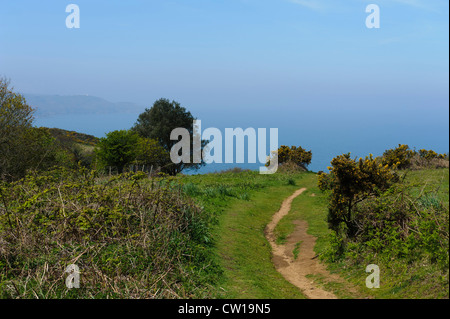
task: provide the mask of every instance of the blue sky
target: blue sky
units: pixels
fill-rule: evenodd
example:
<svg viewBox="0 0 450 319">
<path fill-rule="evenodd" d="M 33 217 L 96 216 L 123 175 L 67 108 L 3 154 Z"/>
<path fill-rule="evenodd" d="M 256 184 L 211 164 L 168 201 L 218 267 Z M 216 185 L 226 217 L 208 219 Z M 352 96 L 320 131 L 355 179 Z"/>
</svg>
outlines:
<svg viewBox="0 0 450 319">
<path fill-rule="evenodd" d="M 214 0 L 154 1 L 142 0 L 120 1 L 29 1 L 19 0 L 3 2 L 0 11 L 0 73 L 11 78 L 17 89 L 30 93 L 71 94 L 86 94 L 97 95 L 113 101 L 129 101 L 148 104 L 160 96 L 178 99 L 187 103 L 226 107 L 258 106 L 271 107 L 276 100 L 295 107 L 298 100 L 329 94 L 334 96 L 380 94 L 445 95 L 448 82 L 448 0 L 434 0 L 361 1 L 353 0 Z M 379 4 L 381 11 L 381 29 L 367 29 L 365 25 L 365 7 L 371 3 Z M 65 26 L 65 6 L 70 3 L 78 4 L 81 12 L 81 28 L 69 30 Z"/>
<path fill-rule="evenodd" d="M 449 54 L 448 50 L 449 2 L 445 0 L 170 0 L 159 1 L 139 0 L 119 1 L 109 0 L 35 1 L 2 1 L 0 12 L 0 75 L 9 77 L 17 90 L 26 93 L 57 94 L 65 95 L 86 94 L 98 96 L 114 102 L 128 101 L 150 106 L 157 99 L 163 97 L 177 100 L 201 119 L 209 120 L 208 126 L 285 126 L 284 132 L 295 132 L 298 127 L 332 127 L 358 140 L 358 128 L 384 129 L 408 120 L 411 124 L 401 124 L 414 136 L 419 128 L 429 133 L 429 137 L 411 141 L 436 145 L 445 152 L 448 148 L 448 116 Z M 78 4 L 81 12 L 81 29 L 67 29 L 65 6 L 71 3 Z M 381 9 L 381 28 L 366 29 L 366 5 L 376 3 Z M 438 143 L 432 138 L 439 134 Z"/>
</svg>

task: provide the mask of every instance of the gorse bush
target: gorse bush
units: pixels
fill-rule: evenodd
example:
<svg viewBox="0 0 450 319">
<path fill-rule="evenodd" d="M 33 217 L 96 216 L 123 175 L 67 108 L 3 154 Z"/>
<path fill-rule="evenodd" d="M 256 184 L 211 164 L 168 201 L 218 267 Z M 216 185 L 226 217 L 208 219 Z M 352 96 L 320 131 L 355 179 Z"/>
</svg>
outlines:
<svg viewBox="0 0 450 319">
<path fill-rule="evenodd" d="M 293 146 L 289 147 L 282 144 L 276 152 L 278 159 L 278 164 L 282 166 L 285 165 L 290 166 L 295 165 L 296 169 L 300 168 L 307 171 L 307 166 L 311 163 L 312 157 L 312 151 L 307 151 L 300 146 Z M 271 157 L 265 165 L 269 166 L 271 162 Z M 270 156 L 273 157 L 273 155 Z"/>
<path fill-rule="evenodd" d="M 424 296 L 448 296 L 449 236 L 448 174 L 441 177 L 433 189 L 423 179 L 434 171 L 417 172 L 418 179 L 410 181 L 406 178 L 412 172 L 404 170 L 408 168 L 427 167 L 424 163 L 416 164 L 417 160 L 429 161 L 442 160 L 435 152 L 423 151 L 419 153 L 410 153 L 407 146 L 400 146 L 396 151 L 386 152 L 381 164 L 379 159 L 373 159 L 371 155 L 365 159 L 351 159 L 349 153 L 334 158 L 328 174 L 320 172 L 318 181 L 320 189 L 328 193 L 328 221 L 331 232 L 329 240 L 330 246 L 322 256 L 326 261 L 353 269 L 363 265 L 374 263 L 381 267 L 386 278 L 393 275 L 395 283 L 391 287 L 393 294 L 403 289 L 405 294 L 412 293 L 415 283 L 422 280 L 426 286 L 435 290 L 423 292 Z M 390 282 L 385 281 L 383 285 L 390 286 Z M 443 200 L 443 191 L 448 199 Z M 386 162 L 386 158 L 391 158 L 390 163 Z"/>
<path fill-rule="evenodd" d="M 439 154 L 432 150 L 428 150 L 422 149 L 417 152 L 412 159 L 411 164 L 409 168 L 412 169 L 435 168 L 449 168 L 449 160 L 447 154 Z"/>
<path fill-rule="evenodd" d="M 416 196 L 411 195 L 408 191 L 409 186 L 397 184 L 380 196 L 367 199 L 356 206 L 354 211 L 357 230 L 352 238 L 344 237 L 334 233 L 334 244 L 326 257 L 331 260 L 348 257 L 355 263 L 362 263 L 367 256 L 377 256 L 378 261 L 388 268 L 390 264 L 402 263 L 411 264 L 420 262 L 424 265 L 436 265 L 438 269 L 448 279 L 449 255 L 449 208 L 440 201 L 433 192 Z"/>
<path fill-rule="evenodd" d="M 418 151 L 421 158 L 423 158 L 427 160 L 432 160 L 430 159 L 438 158 L 439 154 L 432 150 L 428 150 L 422 149 Z"/>
<path fill-rule="evenodd" d="M 100 182 L 95 172 L 82 169 L 72 172 L 68 170 L 58 169 L 42 175 L 31 174 L 16 183 L 0 185 L 0 293 L 1 297 L 46 298 L 161 298 L 204 297 L 207 293 L 207 284 L 214 281 L 219 271 L 209 256 L 208 251 L 211 240 L 209 230 L 211 218 L 189 199 L 183 196 L 178 185 L 173 179 L 161 178 L 148 181 L 143 173 L 119 175 Z M 64 270 L 68 264 L 76 264 L 81 270 L 81 289 L 67 290 L 64 281 Z"/>
<path fill-rule="evenodd" d="M 410 149 L 408 145 L 403 144 L 399 144 L 397 148 L 386 150 L 381 158 L 382 165 L 387 165 L 394 169 L 412 169 L 437 168 L 449 168 L 449 159 L 447 154 L 440 154 L 432 150 L 421 149 L 417 152 Z"/>
<path fill-rule="evenodd" d="M 330 191 L 330 197 L 328 219 L 329 227 L 335 231 L 342 231 L 347 236 L 351 237 L 355 235 L 357 221 L 354 212 L 354 208 L 356 204 L 370 197 L 375 196 L 389 188 L 392 184 L 398 180 L 398 176 L 386 165 L 379 164 L 375 158 L 371 155 L 363 159 L 352 159 L 349 153 L 335 157 L 331 162 L 330 172 L 328 174 L 321 172 L 318 176 L 318 186 L 323 191 Z"/>
<path fill-rule="evenodd" d="M 387 165 L 393 168 L 402 169 L 409 167 L 411 163 L 411 160 L 414 155 L 414 151 L 410 150 L 409 146 L 404 144 L 399 144 L 397 148 L 387 150 L 383 153 L 382 162 L 383 165 Z"/>
</svg>

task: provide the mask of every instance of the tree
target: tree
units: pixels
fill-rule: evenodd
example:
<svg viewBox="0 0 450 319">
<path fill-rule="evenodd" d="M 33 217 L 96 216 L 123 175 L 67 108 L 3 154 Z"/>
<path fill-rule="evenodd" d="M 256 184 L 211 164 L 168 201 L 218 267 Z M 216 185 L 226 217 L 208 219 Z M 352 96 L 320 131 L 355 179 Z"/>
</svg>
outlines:
<svg viewBox="0 0 450 319">
<path fill-rule="evenodd" d="M 6 174 L 10 177 L 16 176 L 17 167 L 15 166 L 19 160 L 19 156 L 18 155 L 22 147 L 20 141 L 25 131 L 32 127 L 33 114 L 34 110 L 27 104 L 23 96 L 12 91 L 9 87 L 9 81 L 2 78 L 0 80 L 0 177 L 5 178 Z"/>
<path fill-rule="evenodd" d="M 139 136 L 135 132 L 128 130 L 116 130 L 106 134 L 106 137 L 100 139 L 97 145 L 96 151 L 96 155 L 100 162 L 105 166 L 112 166 L 117 168 L 120 175 L 123 171 L 125 166 L 133 162 L 136 158 L 137 153 L 136 149 L 138 144 Z"/>
<path fill-rule="evenodd" d="M 341 223 L 346 224 L 345 233 L 350 237 L 355 236 L 356 222 L 352 213 L 354 206 L 358 203 L 372 196 L 377 196 L 382 192 L 388 189 L 392 184 L 398 180 L 398 176 L 393 172 L 389 166 L 380 164 L 373 158 L 372 154 L 364 159 L 360 158 L 359 161 L 350 158 L 350 152 L 336 157 L 331 161 L 330 173 L 319 173 L 318 186 L 322 191 L 331 190 L 328 217 L 329 227 L 336 231 L 341 230 Z"/>
<path fill-rule="evenodd" d="M 24 97 L 20 94 L 14 92 L 9 87 L 9 81 L 4 79 L 0 79 L 0 178 L 10 180 L 18 179 L 24 176 L 27 170 L 32 169 L 38 170 L 47 168 L 58 163 L 58 151 L 55 142 L 48 129 L 32 127 L 33 116 L 34 110 L 27 103 Z"/>
<path fill-rule="evenodd" d="M 41 170 L 46 170 L 56 165 L 65 164 L 62 160 L 65 154 L 63 150 L 58 145 L 55 138 L 51 134 L 48 128 L 42 127 L 39 128 L 33 127 L 25 130 L 21 137 L 21 145 L 19 154 L 19 158 L 21 158 L 21 164 L 15 164 L 22 167 L 25 172 L 26 169 Z"/>
<path fill-rule="evenodd" d="M 170 158 L 169 154 L 157 141 L 153 139 L 145 138 L 140 137 L 137 143 L 136 164 L 140 165 L 144 165 L 149 168 L 153 166 L 153 167 L 157 168 L 158 167 L 162 168 L 170 163 Z"/>
<path fill-rule="evenodd" d="M 34 111 L 26 102 L 25 98 L 20 94 L 14 92 L 9 87 L 9 80 L 0 77 L 0 138 L 4 137 L 12 132 L 16 133 L 22 129 L 27 128 L 32 126 L 33 116 Z"/>
<path fill-rule="evenodd" d="M 137 133 L 142 137 L 156 140 L 169 154 L 172 148 L 178 141 L 170 139 L 171 131 L 177 128 L 186 128 L 192 138 L 193 134 L 193 122 L 195 119 L 190 112 L 183 107 L 176 101 L 171 102 L 167 99 L 160 99 L 155 102 L 151 108 L 140 114 L 132 130 Z M 192 168 L 197 169 L 204 164 L 203 160 L 199 163 L 193 163 L 193 141 L 191 138 L 190 153 L 190 163 L 182 162 L 177 164 L 172 163 L 163 169 L 168 173 L 174 175 L 182 171 L 187 168 Z M 207 141 L 201 141 L 202 150 L 206 145 Z"/>
</svg>

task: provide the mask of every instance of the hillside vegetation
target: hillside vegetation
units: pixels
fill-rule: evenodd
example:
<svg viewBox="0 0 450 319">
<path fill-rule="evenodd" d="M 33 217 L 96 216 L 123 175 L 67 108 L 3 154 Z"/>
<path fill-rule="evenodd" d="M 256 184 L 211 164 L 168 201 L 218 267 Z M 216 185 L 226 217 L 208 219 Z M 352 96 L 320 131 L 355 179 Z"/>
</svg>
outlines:
<svg viewBox="0 0 450 319">
<path fill-rule="evenodd" d="M 60 142 L 64 144 L 80 144 L 85 145 L 94 146 L 98 143 L 99 139 L 100 138 L 90 135 L 73 131 L 70 131 L 57 128 L 49 128 L 50 134 Z"/>
<path fill-rule="evenodd" d="M 209 230 L 211 216 L 182 193 L 178 183 L 169 178 L 147 179 L 147 175 L 142 173 L 130 173 L 109 178 L 98 177 L 95 172 L 84 169 L 73 171 L 59 169 L 43 174 L 30 174 L 20 181 L 8 184 L 1 184 L 0 247 L 0 295 L 4 298 L 188 298 L 209 296 L 208 285 L 213 283 L 219 272 L 208 251 L 211 240 Z M 68 290 L 64 282 L 66 266 L 76 264 L 81 270 L 81 288 Z"/>
<path fill-rule="evenodd" d="M 307 231 L 317 238 L 316 254 L 329 270 L 345 278 L 346 282 L 332 282 L 328 273 L 308 275 L 307 279 L 342 298 L 449 298 L 449 156 L 424 149 L 417 151 L 401 144 L 378 157 L 352 158 L 350 153 L 338 155 L 332 160 L 327 172 L 312 173 L 306 170 L 314 155 L 300 146 L 282 146 L 277 150 L 279 167 L 276 174 L 262 175 L 257 172 L 238 169 L 203 175 L 182 175 L 185 168 L 197 169 L 206 163 L 174 163 L 169 153 L 174 143 L 167 134 L 180 125 L 189 133 L 193 131 L 193 115 L 177 102 L 161 99 L 143 113 L 132 129 L 109 132 L 101 139 L 75 132 L 33 127 L 33 110 L 22 96 L 12 91 L 7 81 L 0 79 L 0 298 L 306 298 L 299 286 L 293 286 L 277 271 L 272 262 L 272 247 L 263 233 L 284 200 L 301 187 L 307 189 L 292 202 L 292 209 L 274 226 L 272 242 L 285 243 L 299 219 L 308 221 Z M 375 263 L 381 271 L 380 288 L 366 288 L 366 267 Z M 75 289 L 66 285 L 67 271 L 75 266 L 80 270 L 80 287 Z M 301 255 L 302 243 L 296 242 L 292 252 L 293 257 Z M 209 141 L 198 141 L 196 152 L 204 149 Z M 192 147 L 182 155 L 192 160 L 195 155 Z M 273 152 L 266 165 L 275 159 Z"/>
<path fill-rule="evenodd" d="M 327 194 L 322 192 L 317 185 L 317 178 L 301 185 L 309 189 L 293 201 L 291 213 L 280 222 L 276 230 L 281 243 L 295 229 L 294 221 L 299 219 L 308 221 L 310 234 L 318 238 L 315 249 L 318 256 L 331 272 L 338 274 L 359 288 L 359 295 L 351 294 L 345 286 L 320 277 L 310 277 L 318 284 L 333 292 L 341 298 L 448 298 L 449 285 L 448 274 L 448 237 L 449 173 L 448 169 L 428 169 L 401 172 L 404 177 L 404 184 L 395 186 L 393 190 L 378 199 L 371 199 L 358 210 L 366 212 L 365 219 L 361 221 L 362 230 L 355 238 L 349 238 L 330 229 L 327 220 L 329 200 Z M 380 289 L 370 289 L 366 287 L 366 268 L 370 263 L 380 266 Z M 400 214 L 404 214 L 402 228 L 396 221 Z"/>
</svg>

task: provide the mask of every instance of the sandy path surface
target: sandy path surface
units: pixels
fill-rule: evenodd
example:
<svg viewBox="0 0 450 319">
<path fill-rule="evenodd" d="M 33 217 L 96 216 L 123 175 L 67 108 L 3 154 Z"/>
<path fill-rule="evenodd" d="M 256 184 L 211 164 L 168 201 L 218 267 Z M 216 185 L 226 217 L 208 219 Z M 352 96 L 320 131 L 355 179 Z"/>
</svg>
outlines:
<svg viewBox="0 0 450 319">
<path fill-rule="evenodd" d="M 304 192 L 307 188 L 302 188 L 295 192 L 283 202 L 279 211 L 275 214 L 265 230 L 266 237 L 272 247 L 273 258 L 273 262 L 276 268 L 284 277 L 287 280 L 300 289 L 308 298 L 315 299 L 338 299 L 335 295 L 315 285 L 312 279 L 308 279 L 306 275 L 322 275 L 329 279 L 336 281 L 343 282 L 338 276 L 331 275 L 317 259 L 314 250 L 316 239 L 314 236 L 307 234 L 308 225 L 306 221 L 300 220 L 295 222 L 296 227 L 293 233 L 288 237 L 286 245 L 277 245 L 274 233 L 275 227 L 282 218 L 290 212 L 292 200 Z M 297 243 L 300 243 L 298 257 L 295 260 L 293 252 Z"/>
</svg>

